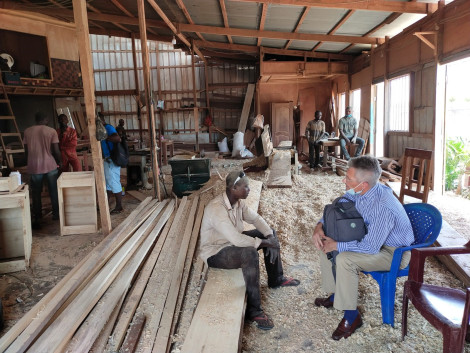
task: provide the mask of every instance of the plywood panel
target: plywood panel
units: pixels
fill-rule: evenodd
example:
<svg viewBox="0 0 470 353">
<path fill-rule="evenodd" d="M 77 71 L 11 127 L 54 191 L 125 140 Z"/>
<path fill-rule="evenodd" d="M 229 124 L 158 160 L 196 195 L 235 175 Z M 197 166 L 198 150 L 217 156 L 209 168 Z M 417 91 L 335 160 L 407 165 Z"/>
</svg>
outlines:
<svg viewBox="0 0 470 353">
<path fill-rule="evenodd" d="M 0 209 L 0 259 L 24 256 L 23 229 L 22 208 L 7 208 L 5 209 Z"/>
</svg>

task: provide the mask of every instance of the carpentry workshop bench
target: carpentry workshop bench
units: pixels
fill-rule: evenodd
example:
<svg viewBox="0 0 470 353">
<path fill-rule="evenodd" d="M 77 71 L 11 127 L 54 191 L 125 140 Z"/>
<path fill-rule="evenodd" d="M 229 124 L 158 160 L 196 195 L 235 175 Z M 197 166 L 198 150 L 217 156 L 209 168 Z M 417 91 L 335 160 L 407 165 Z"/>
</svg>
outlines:
<svg viewBox="0 0 470 353">
<path fill-rule="evenodd" d="M 246 289 L 241 269 L 227 270 L 209 268 L 207 281 L 198 304 L 181 351 L 183 353 L 194 353 L 198 352 L 211 353 L 238 353 L 241 347 L 242 330 L 244 318 L 245 307 Z"/>
<path fill-rule="evenodd" d="M 464 254 L 460 255 L 446 255 L 438 256 L 438 258 L 457 278 L 463 282 L 466 287 L 470 287 L 470 259 Z M 434 245 L 435 246 L 445 247 L 454 246 L 461 246 L 467 243 L 469 241 L 455 230 L 443 218 L 441 231 Z M 386 185 L 390 187 L 394 193 L 399 198 L 401 182 L 387 182 Z M 419 200 L 405 195 L 404 199 L 404 203 L 410 203 L 419 202 Z M 439 205 L 435 205 L 436 206 L 439 210 Z"/>
</svg>

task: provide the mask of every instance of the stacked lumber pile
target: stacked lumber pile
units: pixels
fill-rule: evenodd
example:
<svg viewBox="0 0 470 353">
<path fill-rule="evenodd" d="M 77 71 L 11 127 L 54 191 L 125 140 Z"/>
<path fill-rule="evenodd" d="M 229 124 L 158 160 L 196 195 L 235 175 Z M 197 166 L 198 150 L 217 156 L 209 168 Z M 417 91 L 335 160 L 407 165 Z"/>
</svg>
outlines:
<svg viewBox="0 0 470 353">
<path fill-rule="evenodd" d="M 386 182 L 401 182 L 401 175 L 396 171 L 401 168 L 400 164 L 394 160 L 388 159 L 381 162 L 382 173 L 379 181 Z M 336 167 L 336 171 L 337 175 L 341 176 L 345 176 L 347 171 L 347 161 L 340 158 L 336 158 L 335 161 Z M 379 161 L 380 163 L 380 158 Z"/>
<path fill-rule="evenodd" d="M 165 200 L 161 202 L 147 198 L 111 233 L 66 276 L 0 340 L 0 351 L 5 352 L 135 352 L 166 352 L 170 350 L 171 336 L 175 331 L 184 297 L 196 247 L 204 207 L 196 197 L 191 201 L 184 197 L 176 208 L 176 200 Z"/>
</svg>

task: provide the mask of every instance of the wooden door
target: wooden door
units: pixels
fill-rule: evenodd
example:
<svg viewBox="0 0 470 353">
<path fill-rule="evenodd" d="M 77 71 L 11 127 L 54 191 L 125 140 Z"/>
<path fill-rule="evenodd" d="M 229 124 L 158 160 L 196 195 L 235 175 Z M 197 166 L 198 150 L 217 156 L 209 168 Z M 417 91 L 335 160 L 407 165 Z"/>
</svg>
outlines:
<svg viewBox="0 0 470 353">
<path fill-rule="evenodd" d="M 293 123 L 293 102 L 286 103 L 271 103 L 271 111 L 272 133 L 273 146 L 277 147 L 281 141 L 292 141 L 293 139 L 294 124 Z"/>
</svg>

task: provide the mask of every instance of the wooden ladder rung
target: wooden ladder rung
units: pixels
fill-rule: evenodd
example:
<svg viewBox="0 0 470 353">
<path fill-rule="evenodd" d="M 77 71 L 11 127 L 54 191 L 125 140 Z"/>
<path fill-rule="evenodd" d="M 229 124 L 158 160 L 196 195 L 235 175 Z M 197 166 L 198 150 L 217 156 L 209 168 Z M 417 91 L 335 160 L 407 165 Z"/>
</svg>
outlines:
<svg viewBox="0 0 470 353">
<path fill-rule="evenodd" d="M 10 102 L 9 99 L 0 99 L 0 103 L 9 103 Z"/>
<path fill-rule="evenodd" d="M 13 120 L 16 118 L 13 116 L 0 116 L 0 120 Z"/>
<path fill-rule="evenodd" d="M 24 149 L 20 149 L 14 150 L 10 149 L 6 149 L 5 151 L 7 154 L 20 153 L 24 153 L 25 151 Z"/>
</svg>

